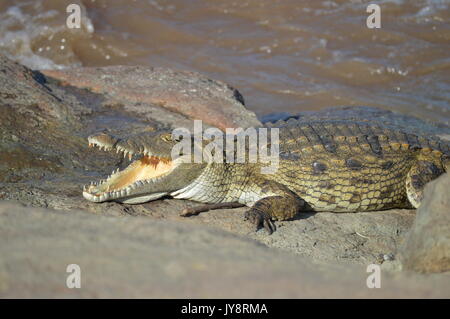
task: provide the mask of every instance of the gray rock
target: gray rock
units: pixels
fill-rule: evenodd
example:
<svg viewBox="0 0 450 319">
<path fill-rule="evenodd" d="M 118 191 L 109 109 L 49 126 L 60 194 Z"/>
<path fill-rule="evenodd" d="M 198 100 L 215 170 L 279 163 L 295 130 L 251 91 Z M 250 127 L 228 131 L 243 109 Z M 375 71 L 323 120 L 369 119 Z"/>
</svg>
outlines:
<svg viewBox="0 0 450 319">
<path fill-rule="evenodd" d="M 318 298 L 332 297 L 375 298 L 450 298 L 449 275 L 424 276 L 419 274 L 411 275 L 381 271 L 381 288 L 368 289 L 367 284 L 367 265 L 353 265 L 314 263 L 307 259 L 268 248 L 250 239 L 206 226 L 177 223 L 165 220 L 153 220 L 146 217 L 115 217 L 97 216 L 81 211 L 56 211 L 47 209 L 26 207 L 12 202 L 0 202 L 0 298 L 136 298 Z M 65 283 L 69 274 L 66 270 L 69 264 L 78 264 L 81 270 L 81 288 L 69 289 Z"/>
<path fill-rule="evenodd" d="M 107 104 L 121 104 L 125 110 L 147 116 L 154 116 L 157 109 L 153 106 L 158 106 L 166 109 L 166 115 L 170 111 L 183 115 L 189 118 L 200 119 L 213 126 L 223 129 L 231 127 L 245 127 L 255 126 L 260 124 L 255 114 L 244 107 L 244 99 L 239 91 L 222 82 L 206 78 L 200 74 L 195 72 L 171 70 L 167 68 L 136 66 L 111 66 L 100 68 L 79 68 L 60 70 L 42 70 L 43 73 L 60 81 L 64 84 L 68 84 L 80 88 L 85 88 L 97 93 L 101 93 L 107 100 Z"/>
<path fill-rule="evenodd" d="M 450 186 L 450 175 L 447 173 L 427 185 L 425 191 L 425 196 L 423 202 L 417 211 L 417 216 L 404 244 L 401 249 L 401 259 L 404 269 L 422 272 L 441 272 L 450 271 L 450 198 L 449 194 Z"/>
</svg>

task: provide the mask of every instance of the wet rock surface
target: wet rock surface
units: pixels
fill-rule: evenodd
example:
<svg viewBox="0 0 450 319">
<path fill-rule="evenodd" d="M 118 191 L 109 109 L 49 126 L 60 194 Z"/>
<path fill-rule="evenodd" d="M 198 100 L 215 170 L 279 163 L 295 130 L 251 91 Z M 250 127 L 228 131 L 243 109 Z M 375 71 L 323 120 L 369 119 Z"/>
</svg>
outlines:
<svg viewBox="0 0 450 319">
<path fill-rule="evenodd" d="M 84 89 L 75 80 L 93 79 L 111 71 L 101 69 L 76 69 L 74 78 L 65 78 L 66 85 L 41 73 L 32 71 L 1 56 L 0 73 L 0 108 L 4 111 L 0 120 L 0 201 L 4 231 L 0 235 L 2 263 L 0 278 L 7 278 L 0 290 L 6 296 L 58 296 L 66 293 L 76 296 L 139 296 L 180 297 L 245 296 L 252 297 L 339 296 L 342 291 L 340 274 L 334 268 L 338 264 L 362 272 L 363 281 L 348 285 L 345 296 L 450 296 L 448 285 L 438 289 L 440 283 L 439 276 L 448 280 L 447 273 L 431 277 L 418 274 L 409 275 L 421 286 L 409 285 L 407 277 L 390 271 L 402 269 L 397 256 L 414 222 L 416 213 L 413 209 L 351 214 L 320 213 L 303 214 L 292 221 L 277 222 L 278 231 L 269 237 L 263 230 L 256 232 L 243 218 L 245 208 L 215 210 L 190 217 L 179 217 L 182 210 L 199 204 L 184 200 L 164 199 L 140 205 L 126 205 L 111 202 L 96 204 L 83 200 L 81 193 L 82 185 L 104 177 L 117 167 L 126 164 L 119 155 L 88 148 L 86 136 L 102 130 L 114 134 L 123 135 L 156 130 L 161 127 L 192 127 L 190 116 L 213 123 L 246 125 L 255 122 L 254 114 L 245 110 L 237 97 L 227 108 L 213 108 L 199 116 L 164 107 L 151 100 L 115 100 L 117 94 L 97 93 Z M 88 290 L 69 293 L 55 282 L 55 273 L 34 277 L 30 273 L 31 269 L 51 269 L 57 271 L 70 259 L 62 247 L 72 247 L 81 261 L 96 274 L 103 265 L 110 265 L 106 274 Z M 303 112 L 299 116 L 306 120 L 330 116 L 363 117 L 365 113 L 416 128 L 427 134 L 447 135 L 450 130 L 410 117 L 371 108 L 337 108 L 322 112 Z M 365 267 L 371 263 L 380 264 L 392 278 L 400 278 L 397 286 L 372 295 L 365 285 Z M 202 85 L 210 86 L 201 79 L 197 82 L 198 96 L 183 101 L 183 107 L 194 109 L 211 91 L 200 92 Z M 166 264 L 183 274 L 173 278 L 162 270 Z M 195 261 L 207 271 L 200 272 L 181 266 Z M 148 262 L 159 269 L 159 276 L 149 276 L 146 269 Z M 49 250 L 60 264 L 53 266 L 43 258 Z M 213 292 L 208 285 L 208 280 L 224 285 L 224 290 Z M 132 234 L 141 227 L 146 230 L 144 236 L 137 240 Z M 89 238 L 95 238 L 105 244 L 91 249 Z M 113 78 L 127 78 L 130 74 L 124 74 L 116 67 Z M 122 295 L 104 287 L 126 287 Z M 137 80 L 128 87 L 143 87 L 149 83 Z M 315 273 L 315 262 L 324 265 L 323 272 Z M 224 118 L 234 119 L 235 114 L 241 114 L 237 122 L 223 122 Z M 3 202 L 10 200 L 25 204 L 26 208 Z M 170 241 L 159 247 L 154 237 Z M 234 286 L 235 282 L 245 282 L 246 289 Z M 40 289 L 27 291 L 26 287 L 39 285 Z M 181 85 L 176 74 L 173 88 Z M 241 254 L 233 255 L 234 250 L 242 246 Z M 191 234 L 196 240 L 183 244 Z M 180 259 L 167 250 L 179 251 Z M 230 91 L 225 90 L 226 99 L 231 100 Z M 57 212 L 35 208 L 56 208 Z M 159 293 L 153 285 L 164 287 Z M 316 283 L 324 289 L 313 290 Z M 118 275 L 126 270 L 129 277 Z M 195 81 L 195 75 L 190 73 L 191 81 Z M 265 272 L 270 278 L 261 279 Z M 45 238 L 46 229 L 52 233 Z M 129 267 L 128 260 L 135 260 Z M 164 83 L 170 83 L 170 75 Z M 257 268 L 257 275 L 251 276 Z"/>
</svg>

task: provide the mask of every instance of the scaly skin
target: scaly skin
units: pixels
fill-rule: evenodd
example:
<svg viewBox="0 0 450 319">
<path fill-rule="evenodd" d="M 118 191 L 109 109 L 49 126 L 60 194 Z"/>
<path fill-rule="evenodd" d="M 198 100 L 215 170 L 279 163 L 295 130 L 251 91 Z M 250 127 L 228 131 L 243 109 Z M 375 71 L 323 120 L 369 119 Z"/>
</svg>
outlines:
<svg viewBox="0 0 450 319">
<path fill-rule="evenodd" d="M 155 199 L 165 195 L 208 203 L 238 202 L 251 207 L 245 216 L 258 227 L 263 225 L 270 233 L 276 228 L 272 221 L 291 219 L 300 211 L 319 211 L 348 212 L 378 210 L 393 208 L 419 207 L 422 197 L 423 188 L 426 183 L 436 178 L 448 168 L 450 155 L 450 145 L 434 138 L 425 138 L 391 129 L 375 124 L 341 122 L 337 121 L 301 123 L 296 121 L 279 122 L 280 157 L 278 170 L 273 174 L 261 174 L 261 168 L 268 165 L 261 163 L 190 163 L 180 164 L 159 181 L 139 186 L 124 195 L 98 200 L 98 186 L 87 187 L 84 193 L 87 199 L 97 201 L 112 200 L 137 203 Z M 96 136 L 90 138 L 90 143 L 112 149 L 120 148 L 133 153 L 150 153 L 157 157 L 168 158 L 175 141 L 171 140 L 169 132 L 157 132 L 121 141 L 112 137 Z M 97 191 L 96 197 L 91 196 Z"/>
</svg>

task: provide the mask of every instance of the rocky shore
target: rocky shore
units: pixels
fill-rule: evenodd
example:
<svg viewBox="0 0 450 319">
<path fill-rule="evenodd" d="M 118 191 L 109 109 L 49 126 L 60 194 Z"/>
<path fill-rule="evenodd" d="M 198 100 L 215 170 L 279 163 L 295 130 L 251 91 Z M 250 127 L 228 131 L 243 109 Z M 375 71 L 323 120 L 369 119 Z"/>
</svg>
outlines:
<svg viewBox="0 0 450 319">
<path fill-rule="evenodd" d="M 449 177 L 446 173 L 427 187 L 426 200 L 419 210 L 395 210 L 354 214 L 306 213 L 292 221 L 278 222 L 276 232 L 270 236 L 263 231 L 256 232 L 243 220 L 244 208 L 211 211 L 187 218 L 179 216 L 182 209 L 197 205 L 190 201 L 166 199 L 140 205 L 110 203 L 94 204 L 81 197 L 81 185 L 108 174 L 123 162 L 120 156 L 88 148 L 86 137 L 101 130 L 120 135 L 156 130 L 161 127 L 191 127 L 194 118 L 216 127 L 247 127 L 261 124 L 253 112 L 246 109 L 242 95 L 234 88 L 196 73 L 157 68 L 119 66 L 115 67 L 70 69 L 61 71 L 33 71 L 0 55 L 0 290 L 0 297 L 397 297 L 450 297 L 450 216 Z M 279 114 L 260 119 L 265 121 L 291 117 L 307 120 L 328 117 L 366 120 L 378 119 L 392 125 L 449 139 L 450 128 L 387 111 L 364 107 L 332 108 L 321 112 L 303 112 L 295 115 Z M 74 262 L 82 268 L 82 289 L 66 288 L 66 267 Z M 380 264 L 382 271 L 382 288 L 370 290 L 366 284 L 368 264 Z"/>
</svg>

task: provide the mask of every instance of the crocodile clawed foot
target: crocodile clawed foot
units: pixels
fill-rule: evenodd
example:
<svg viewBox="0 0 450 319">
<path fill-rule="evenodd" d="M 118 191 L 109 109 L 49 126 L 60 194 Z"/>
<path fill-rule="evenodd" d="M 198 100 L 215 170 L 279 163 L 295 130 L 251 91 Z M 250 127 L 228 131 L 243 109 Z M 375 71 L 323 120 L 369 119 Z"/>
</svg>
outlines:
<svg viewBox="0 0 450 319">
<path fill-rule="evenodd" d="M 256 229 L 257 230 L 262 227 L 267 231 L 269 235 L 273 233 L 276 229 L 276 227 L 269 214 L 254 208 L 252 208 L 246 212 L 244 216 L 244 219 L 251 222 L 251 223 L 255 225 Z"/>
</svg>

